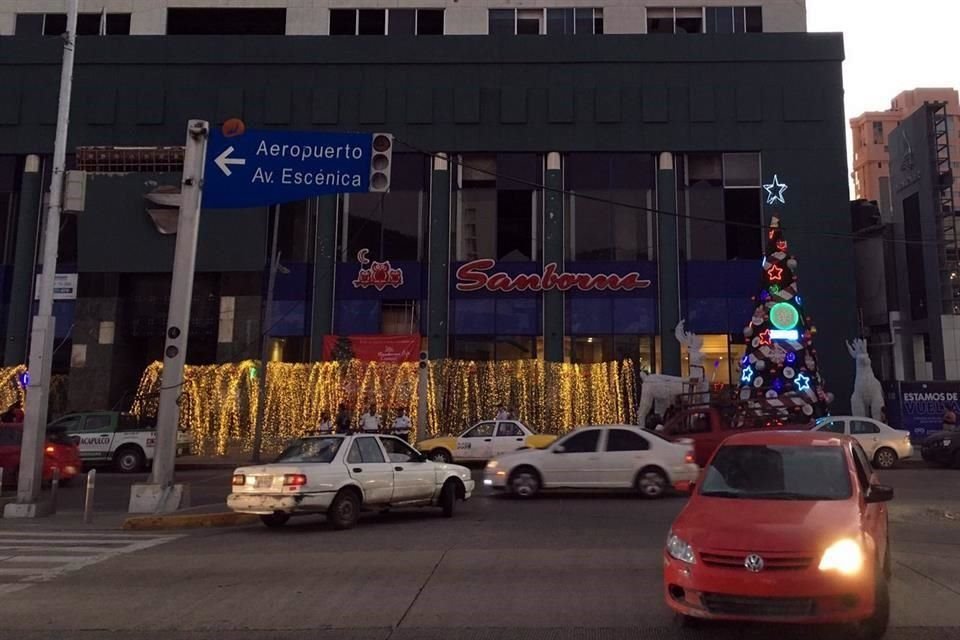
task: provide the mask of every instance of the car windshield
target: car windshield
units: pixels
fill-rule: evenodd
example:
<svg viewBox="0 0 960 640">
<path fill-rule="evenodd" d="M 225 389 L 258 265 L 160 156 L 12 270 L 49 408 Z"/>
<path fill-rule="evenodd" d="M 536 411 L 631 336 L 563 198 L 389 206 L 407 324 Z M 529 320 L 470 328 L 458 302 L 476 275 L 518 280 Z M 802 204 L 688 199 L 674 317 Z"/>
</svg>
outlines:
<svg viewBox="0 0 960 640">
<path fill-rule="evenodd" d="M 339 437 L 325 437 L 323 438 L 305 438 L 297 440 L 290 444 L 276 460 L 275 462 L 331 463 L 344 439 Z"/>
<path fill-rule="evenodd" d="M 749 445 L 729 445 L 721 447 L 710 464 L 700 490 L 702 496 L 741 499 L 804 500 L 837 500 L 849 498 L 852 492 L 846 459 L 841 447 Z"/>
</svg>

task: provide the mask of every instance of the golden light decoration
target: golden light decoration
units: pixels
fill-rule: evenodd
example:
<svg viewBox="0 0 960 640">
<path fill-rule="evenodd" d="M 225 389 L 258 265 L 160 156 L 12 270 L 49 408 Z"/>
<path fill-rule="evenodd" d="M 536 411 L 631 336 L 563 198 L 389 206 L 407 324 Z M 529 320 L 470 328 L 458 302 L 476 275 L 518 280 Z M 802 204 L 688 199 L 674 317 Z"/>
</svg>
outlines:
<svg viewBox="0 0 960 640">
<path fill-rule="evenodd" d="M 11 367 L 6 367 L 0 368 L 0 412 L 4 411 L 16 402 L 25 402 L 25 393 L 20 381 L 22 376 L 27 370 L 26 366 L 22 365 Z"/>
<path fill-rule="evenodd" d="M 493 418 L 500 404 L 516 409 L 520 419 L 538 432 L 560 434 L 584 424 L 636 423 L 636 369 L 631 361 L 584 364 L 547 363 L 541 360 L 489 361 L 438 360 L 428 363 L 427 435 L 456 434 L 477 421 Z M 413 424 L 418 424 L 418 363 L 378 363 L 355 361 L 346 362 L 294 363 L 268 362 L 263 446 L 265 451 L 279 451 L 286 442 L 315 427 L 323 410 L 335 416 L 341 402 L 353 412 L 354 421 L 373 402 L 387 427 L 391 424 L 399 408 L 406 408 Z M 219 454 L 251 450 L 258 399 L 259 363 L 253 360 L 238 363 L 186 367 L 180 402 L 180 425 L 193 433 L 198 453 Z M 162 365 L 154 363 L 145 370 L 132 409 L 137 415 L 156 415 Z"/>
</svg>

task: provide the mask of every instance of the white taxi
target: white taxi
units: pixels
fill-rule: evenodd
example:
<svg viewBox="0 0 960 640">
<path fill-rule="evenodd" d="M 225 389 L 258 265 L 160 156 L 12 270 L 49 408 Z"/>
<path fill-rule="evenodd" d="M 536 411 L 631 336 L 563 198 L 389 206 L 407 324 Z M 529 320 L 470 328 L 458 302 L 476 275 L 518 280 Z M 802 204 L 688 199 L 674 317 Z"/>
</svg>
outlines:
<svg viewBox="0 0 960 640">
<path fill-rule="evenodd" d="M 324 514 L 337 530 L 354 527 L 362 510 L 408 507 L 439 506 L 446 517 L 452 517 L 457 500 L 466 500 L 471 497 L 475 484 L 468 469 L 460 466 L 430 461 L 399 438 L 387 435 L 331 435 L 301 438 L 290 444 L 274 463 L 239 468 L 234 471 L 232 492 L 227 499 L 227 506 L 235 512 L 259 515 L 264 524 L 270 527 L 282 526 L 295 514 Z"/>
<path fill-rule="evenodd" d="M 417 447 L 435 461 L 446 462 L 486 461 L 499 455 L 524 448 L 544 448 L 558 437 L 554 435 L 536 434 L 522 422 L 515 420 L 490 420 L 477 423 L 458 436 L 439 437 L 417 442 Z"/>
<path fill-rule="evenodd" d="M 644 498 L 659 498 L 671 487 L 685 492 L 700 474 L 691 445 L 671 442 L 654 432 L 630 425 L 581 426 L 545 449 L 516 451 L 491 460 L 486 466 L 483 483 L 488 488 L 505 491 L 521 498 L 531 498 L 544 489 L 634 489 Z"/>
</svg>

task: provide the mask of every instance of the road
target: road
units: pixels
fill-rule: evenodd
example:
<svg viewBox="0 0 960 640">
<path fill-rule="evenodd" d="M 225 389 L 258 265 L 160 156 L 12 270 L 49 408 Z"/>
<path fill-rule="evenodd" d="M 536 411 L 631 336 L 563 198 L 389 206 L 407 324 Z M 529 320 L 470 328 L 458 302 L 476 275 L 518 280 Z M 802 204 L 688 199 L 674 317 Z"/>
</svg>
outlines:
<svg viewBox="0 0 960 640">
<path fill-rule="evenodd" d="M 147 535 L 62 530 L 0 522 L 0 640 L 198 639 L 493 640 L 741 639 L 830 638 L 818 629 L 722 626 L 696 632 L 674 631 L 660 592 L 661 548 L 670 523 L 685 503 L 680 496 L 650 503 L 630 496 L 562 494 L 527 502 L 491 497 L 473 498 L 449 521 L 432 509 L 367 516 L 354 531 L 335 532 L 320 518 L 294 520 L 281 531 L 258 526 Z M 893 624 L 888 640 L 960 639 L 960 521 L 947 518 L 949 508 L 960 509 L 960 472 L 911 468 L 886 472 L 882 477 L 899 492 L 891 510 L 894 551 Z M 229 471 L 188 472 L 204 483 L 203 496 L 224 495 Z M 3 562 L 20 545 L 37 562 Z M 74 559 L 55 569 L 39 562 L 57 557 Z M 129 479 L 103 475 L 105 486 L 128 484 Z"/>
</svg>

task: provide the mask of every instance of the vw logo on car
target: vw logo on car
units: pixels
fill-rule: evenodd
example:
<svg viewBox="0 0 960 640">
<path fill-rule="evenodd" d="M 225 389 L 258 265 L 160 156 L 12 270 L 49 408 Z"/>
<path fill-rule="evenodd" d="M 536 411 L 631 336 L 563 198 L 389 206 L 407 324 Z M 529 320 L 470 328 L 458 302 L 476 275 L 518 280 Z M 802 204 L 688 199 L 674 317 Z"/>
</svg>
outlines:
<svg viewBox="0 0 960 640">
<path fill-rule="evenodd" d="M 760 556 L 756 554 L 751 554 L 745 557 L 744 566 L 749 572 L 758 573 L 764 569 L 765 565 L 764 559 Z"/>
</svg>

